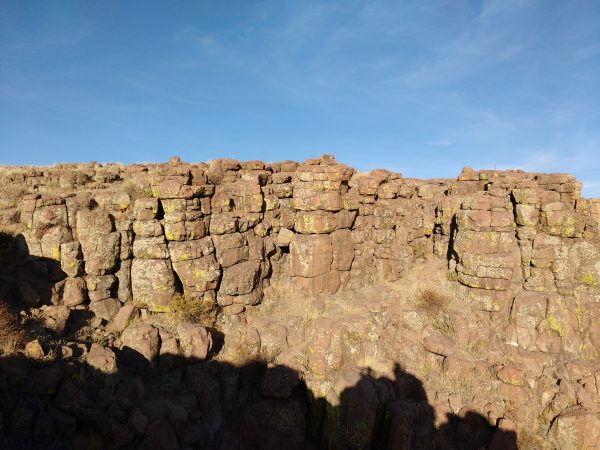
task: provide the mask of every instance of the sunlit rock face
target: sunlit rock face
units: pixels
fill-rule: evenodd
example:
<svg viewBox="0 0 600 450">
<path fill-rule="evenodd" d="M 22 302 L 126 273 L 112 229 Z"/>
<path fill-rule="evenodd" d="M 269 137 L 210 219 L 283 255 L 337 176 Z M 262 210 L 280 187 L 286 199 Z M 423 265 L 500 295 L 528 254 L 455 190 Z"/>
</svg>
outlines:
<svg viewBox="0 0 600 450">
<path fill-rule="evenodd" d="M 600 437 L 600 199 L 581 199 L 580 185 L 572 175 L 464 169 L 456 179 L 417 180 L 384 169 L 361 173 L 327 155 L 300 163 L 222 160 L 190 164 L 175 158 L 165 164 L 67 164 L 48 167 L 0 167 L 0 296 L 18 312 L 29 334 L 27 347 L 0 353 L 2 413 L 0 445 L 9 448 L 73 448 L 93 434 L 105 448 L 518 448 L 597 448 Z"/>
</svg>

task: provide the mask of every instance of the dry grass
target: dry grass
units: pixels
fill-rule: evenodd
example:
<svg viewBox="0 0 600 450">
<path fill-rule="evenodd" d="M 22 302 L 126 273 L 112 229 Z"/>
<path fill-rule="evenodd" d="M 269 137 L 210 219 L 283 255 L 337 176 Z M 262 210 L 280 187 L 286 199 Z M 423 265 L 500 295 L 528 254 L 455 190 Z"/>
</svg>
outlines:
<svg viewBox="0 0 600 450">
<path fill-rule="evenodd" d="M 17 321 L 4 303 L 0 302 L 0 354 L 8 354 L 13 353 L 18 350 L 23 346 L 25 338 L 24 334 Z"/>
<path fill-rule="evenodd" d="M 149 198 L 153 197 L 152 189 L 151 189 L 150 185 L 137 184 L 130 180 L 127 180 L 122 187 L 125 192 L 130 196 L 132 204 L 136 199 L 141 198 Z"/>
<path fill-rule="evenodd" d="M 22 224 L 18 223 L 12 223 L 8 224 L 7 223 L 3 224 L 0 224 L 0 235 L 4 235 L 8 237 L 15 237 L 22 232 L 24 228 Z"/>
<path fill-rule="evenodd" d="M 446 336 L 450 337 L 454 337 L 456 335 L 456 331 L 453 323 L 450 317 L 442 312 L 436 316 L 430 319 L 431 326 L 439 333 Z"/>
<path fill-rule="evenodd" d="M 449 302 L 449 298 L 437 290 L 430 288 L 418 289 L 417 296 L 417 307 L 425 312 L 432 327 L 439 333 L 450 337 L 454 337 L 456 333 L 452 320 L 445 312 L 447 306 Z"/>
<path fill-rule="evenodd" d="M 23 195 L 27 193 L 26 187 L 22 184 L 11 184 L 2 187 L 2 195 L 5 199 L 9 199 L 8 204 L 12 207 L 16 207 L 19 203 Z"/>
<path fill-rule="evenodd" d="M 545 443 L 543 439 L 529 430 L 524 429 L 517 432 L 517 441 L 518 449 L 523 450 L 539 450 L 549 448 Z"/>
<path fill-rule="evenodd" d="M 424 289 L 420 289 L 417 293 L 417 303 L 419 308 L 429 313 L 436 313 L 444 309 L 448 301 L 447 297 L 439 292 L 430 288 L 426 288 Z"/>
<path fill-rule="evenodd" d="M 176 294 L 173 299 L 170 309 L 170 314 L 172 314 L 176 320 L 190 322 L 199 323 L 205 326 L 213 326 L 216 320 L 216 315 L 217 311 L 215 302 L 209 299 L 199 299 L 187 297 L 183 294 Z"/>
<path fill-rule="evenodd" d="M 418 239 L 412 242 L 413 255 L 417 259 L 426 259 L 433 254 L 433 246 L 432 242 L 428 239 Z"/>
</svg>

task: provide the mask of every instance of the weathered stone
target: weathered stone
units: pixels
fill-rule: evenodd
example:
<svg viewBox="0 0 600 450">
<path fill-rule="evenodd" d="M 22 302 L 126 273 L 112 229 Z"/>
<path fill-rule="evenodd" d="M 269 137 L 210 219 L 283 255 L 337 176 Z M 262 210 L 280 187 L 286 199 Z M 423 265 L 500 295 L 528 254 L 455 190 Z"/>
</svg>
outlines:
<svg viewBox="0 0 600 450">
<path fill-rule="evenodd" d="M 118 286 L 117 295 L 118 299 L 122 302 L 126 302 L 131 300 L 132 296 L 131 287 L 131 268 L 132 260 L 121 260 L 119 269 L 115 274 L 118 281 Z"/>
<path fill-rule="evenodd" d="M 275 241 L 276 245 L 280 247 L 288 247 L 294 235 L 293 231 L 290 230 L 285 228 L 281 228 L 279 232 Z"/>
<path fill-rule="evenodd" d="M 110 273 L 115 269 L 120 253 L 120 232 L 110 232 L 107 234 L 98 234 L 84 235 L 82 231 L 78 228 L 81 246 L 85 262 L 85 270 L 87 274 L 94 275 L 102 275 Z"/>
<path fill-rule="evenodd" d="M 60 261 L 61 259 L 60 251 L 63 243 L 66 243 L 72 240 L 72 234 L 69 228 L 62 226 L 55 226 L 45 231 L 40 240 L 41 252 L 42 256 L 49 259 Z"/>
<path fill-rule="evenodd" d="M 115 353 L 110 349 L 104 347 L 97 343 L 93 343 L 87 356 L 86 361 L 89 366 L 104 374 L 113 374 L 117 372 L 117 361 Z"/>
<path fill-rule="evenodd" d="M 117 314 L 121 306 L 121 304 L 117 299 L 113 298 L 109 298 L 101 300 L 90 303 L 89 307 L 92 312 L 99 318 L 107 321 L 111 321 Z"/>
<path fill-rule="evenodd" d="M 234 216 L 222 214 L 216 215 L 213 214 L 211 217 L 210 226 L 210 235 L 217 235 L 237 232 L 239 229 L 239 219 Z"/>
<path fill-rule="evenodd" d="M 62 301 L 64 306 L 73 307 L 79 305 L 83 303 L 87 300 L 87 287 L 86 282 L 83 278 L 79 277 L 80 278 L 68 278 L 65 282 L 63 290 L 63 296 Z"/>
<path fill-rule="evenodd" d="M 534 292 L 523 292 L 515 298 L 512 309 L 511 314 L 515 324 L 518 344 L 525 349 L 531 349 L 534 347 L 536 338 L 536 329 L 539 323 L 545 318 L 547 303 L 545 296 L 542 294 Z"/>
<path fill-rule="evenodd" d="M 354 244 L 351 231 L 346 229 L 338 230 L 331 234 L 332 250 L 333 259 L 331 268 L 335 270 L 348 271 L 350 270 L 354 259 Z"/>
<path fill-rule="evenodd" d="M 113 331 L 120 333 L 123 332 L 128 325 L 131 317 L 135 309 L 133 304 L 129 303 L 122 306 L 114 317 L 109 327 Z"/>
<path fill-rule="evenodd" d="M 333 251 L 331 237 L 327 235 L 295 235 L 290 244 L 291 267 L 293 275 L 304 277 L 314 277 L 325 274 L 331 270 L 331 265 L 333 261 Z"/>
<path fill-rule="evenodd" d="M 177 332 L 179 337 L 181 350 L 185 357 L 190 358 L 190 363 L 201 361 L 207 358 L 208 353 L 212 346 L 212 338 L 207 329 L 197 324 L 183 323 L 178 323 L 177 328 Z"/>
<path fill-rule="evenodd" d="M 32 358 L 36 359 L 40 359 L 44 357 L 45 353 L 38 339 L 34 340 L 26 343 L 24 350 L 26 355 Z"/>
<path fill-rule="evenodd" d="M 190 199 L 196 197 L 206 196 L 215 187 L 203 185 L 194 186 L 190 185 L 182 184 L 177 181 L 164 181 L 159 184 L 152 187 L 153 193 L 155 196 L 161 199 Z"/>
<path fill-rule="evenodd" d="M 132 293 L 134 304 L 147 306 L 153 310 L 159 311 L 169 306 L 175 293 L 175 281 L 170 260 L 158 259 L 134 259 L 132 263 L 131 272 Z"/>
<path fill-rule="evenodd" d="M 55 205 L 36 208 L 33 212 L 31 227 L 32 229 L 45 230 L 55 226 L 66 226 L 68 222 L 67 219 L 67 210 L 65 204 Z"/>
<path fill-rule="evenodd" d="M 155 219 L 149 220 L 136 220 L 133 224 L 133 230 L 136 236 L 136 241 L 138 237 L 145 238 L 155 237 L 163 235 L 163 229 L 161 223 Z"/>
<path fill-rule="evenodd" d="M 237 264 L 223 270 L 223 274 L 220 285 L 220 292 L 229 295 L 237 295 L 248 294 L 257 287 L 260 275 L 260 263 L 256 261 L 250 261 Z"/>
<path fill-rule="evenodd" d="M 212 237 L 208 236 L 201 239 L 183 242 L 169 242 L 168 246 L 171 258 L 174 263 L 180 261 L 192 260 L 213 254 L 215 250 Z"/>
<path fill-rule="evenodd" d="M 125 357 L 133 361 L 137 360 L 139 361 L 143 358 L 147 363 L 152 365 L 156 363 L 159 353 L 160 347 L 159 330 L 149 324 L 141 323 L 137 323 L 129 326 L 122 332 L 122 351 L 125 352 Z"/>
<path fill-rule="evenodd" d="M 444 356 L 449 356 L 455 353 L 455 344 L 451 339 L 446 336 L 440 335 L 432 335 L 427 337 L 423 341 L 423 345 L 425 349 L 433 353 Z"/>
<path fill-rule="evenodd" d="M 216 251 L 216 258 L 220 265 L 224 267 L 229 267 L 240 262 L 248 260 L 248 243 L 246 237 L 239 233 L 232 233 L 234 234 L 216 235 L 213 237 L 213 241 Z"/>
<path fill-rule="evenodd" d="M 133 256 L 137 259 L 169 259 L 169 253 L 165 239 L 161 236 L 157 237 L 143 238 L 136 238 L 133 243 Z"/>
<path fill-rule="evenodd" d="M 316 211 L 320 210 L 329 211 L 338 211 L 344 208 L 343 207 L 342 197 L 339 190 L 325 190 L 305 188 L 299 185 L 294 188 L 293 195 L 293 204 L 295 209 L 307 211 Z"/>
<path fill-rule="evenodd" d="M 89 275 L 85 277 L 86 285 L 89 297 L 91 302 L 97 301 L 109 298 L 113 296 L 117 283 L 117 278 L 113 275 L 103 275 L 99 276 Z"/>
<path fill-rule="evenodd" d="M 535 226 L 538 224 L 539 216 L 539 210 L 536 205 L 522 204 L 517 204 L 515 208 L 516 221 L 517 225 L 524 226 Z"/>
<path fill-rule="evenodd" d="M 81 210 L 77 211 L 77 234 L 80 241 L 87 239 L 92 234 L 106 235 L 112 232 L 114 228 L 113 226 L 113 222 L 107 211 L 100 209 L 93 210 Z"/>
<path fill-rule="evenodd" d="M 157 214 L 158 210 L 158 200 L 155 198 L 139 198 L 135 200 L 134 209 L 134 215 L 137 220 L 151 220 L 155 218 Z"/>
<path fill-rule="evenodd" d="M 185 293 L 202 292 L 217 288 L 221 275 L 221 270 L 220 266 L 212 255 L 207 256 L 191 260 L 186 260 L 178 261 L 173 263 L 173 268 L 183 285 Z"/>
<path fill-rule="evenodd" d="M 337 228 L 337 221 L 335 213 L 324 211 L 299 211 L 295 217 L 295 223 L 294 227 L 297 232 L 306 234 L 321 233 L 330 233 Z"/>
<path fill-rule="evenodd" d="M 66 275 L 70 277 L 77 277 L 83 274 L 84 266 L 80 243 L 76 241 L 73 242 L 61 243 L 60 250 L 61 268 Z"/>
</svg>

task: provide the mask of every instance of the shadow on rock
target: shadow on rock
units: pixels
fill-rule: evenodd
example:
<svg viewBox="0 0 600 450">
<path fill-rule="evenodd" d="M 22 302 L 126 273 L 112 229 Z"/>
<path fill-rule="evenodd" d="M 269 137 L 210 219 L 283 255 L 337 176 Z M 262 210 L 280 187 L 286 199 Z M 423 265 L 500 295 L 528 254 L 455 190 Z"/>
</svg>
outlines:
<svg viewBox="0 0 600 450">
<path fill-rule="evenodd" d="M 169 370 L 150 366 L 142 370 L 137 362 L 132 365 L 129 358 L 93 348 L 80 358 L 42 362 L 31 360 L 21 355 L 0 356 L 0 406 L 3 412 L 0 427 L 0 445 L 4 448 L 90 449 L 97 448 L 118 448 L 171 449 L 186 448 L 233 449 L 472 449 L 491 448 L 516 449 L 516 434 L 497 429 L 478 413 L 468 412 L 464 417 L 449 416 L 444 424 L 436 429 L 434 414 L 419 380 L 397 366 L 394 379 L 374 378 L 368 373 L 362 373 L 355 384 L 345 389 L 336 405 L 322 398 L 316 399 L 295 370 L 282 366 L 266 365 L 260 362 L 250 362 L 239 367 L 218 361 L 196 361 L 180 357 L 170 360 Z"/>
</svg>

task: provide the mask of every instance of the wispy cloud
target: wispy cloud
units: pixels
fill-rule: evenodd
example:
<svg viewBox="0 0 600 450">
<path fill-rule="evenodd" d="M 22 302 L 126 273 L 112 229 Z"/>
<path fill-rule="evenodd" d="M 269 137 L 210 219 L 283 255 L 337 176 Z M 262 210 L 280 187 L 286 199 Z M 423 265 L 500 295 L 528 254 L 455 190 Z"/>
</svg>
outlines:
<svg viewBox="0 0 600 450">
<path fill-rule="evenodd" d="M 436 140 L 427 142 L 426 145 L 434 147 L 446 147 L 450 146 L 454 144 L 454 141 L 447 139 L 439 139 L 441 140 Z"/>
</svg>

